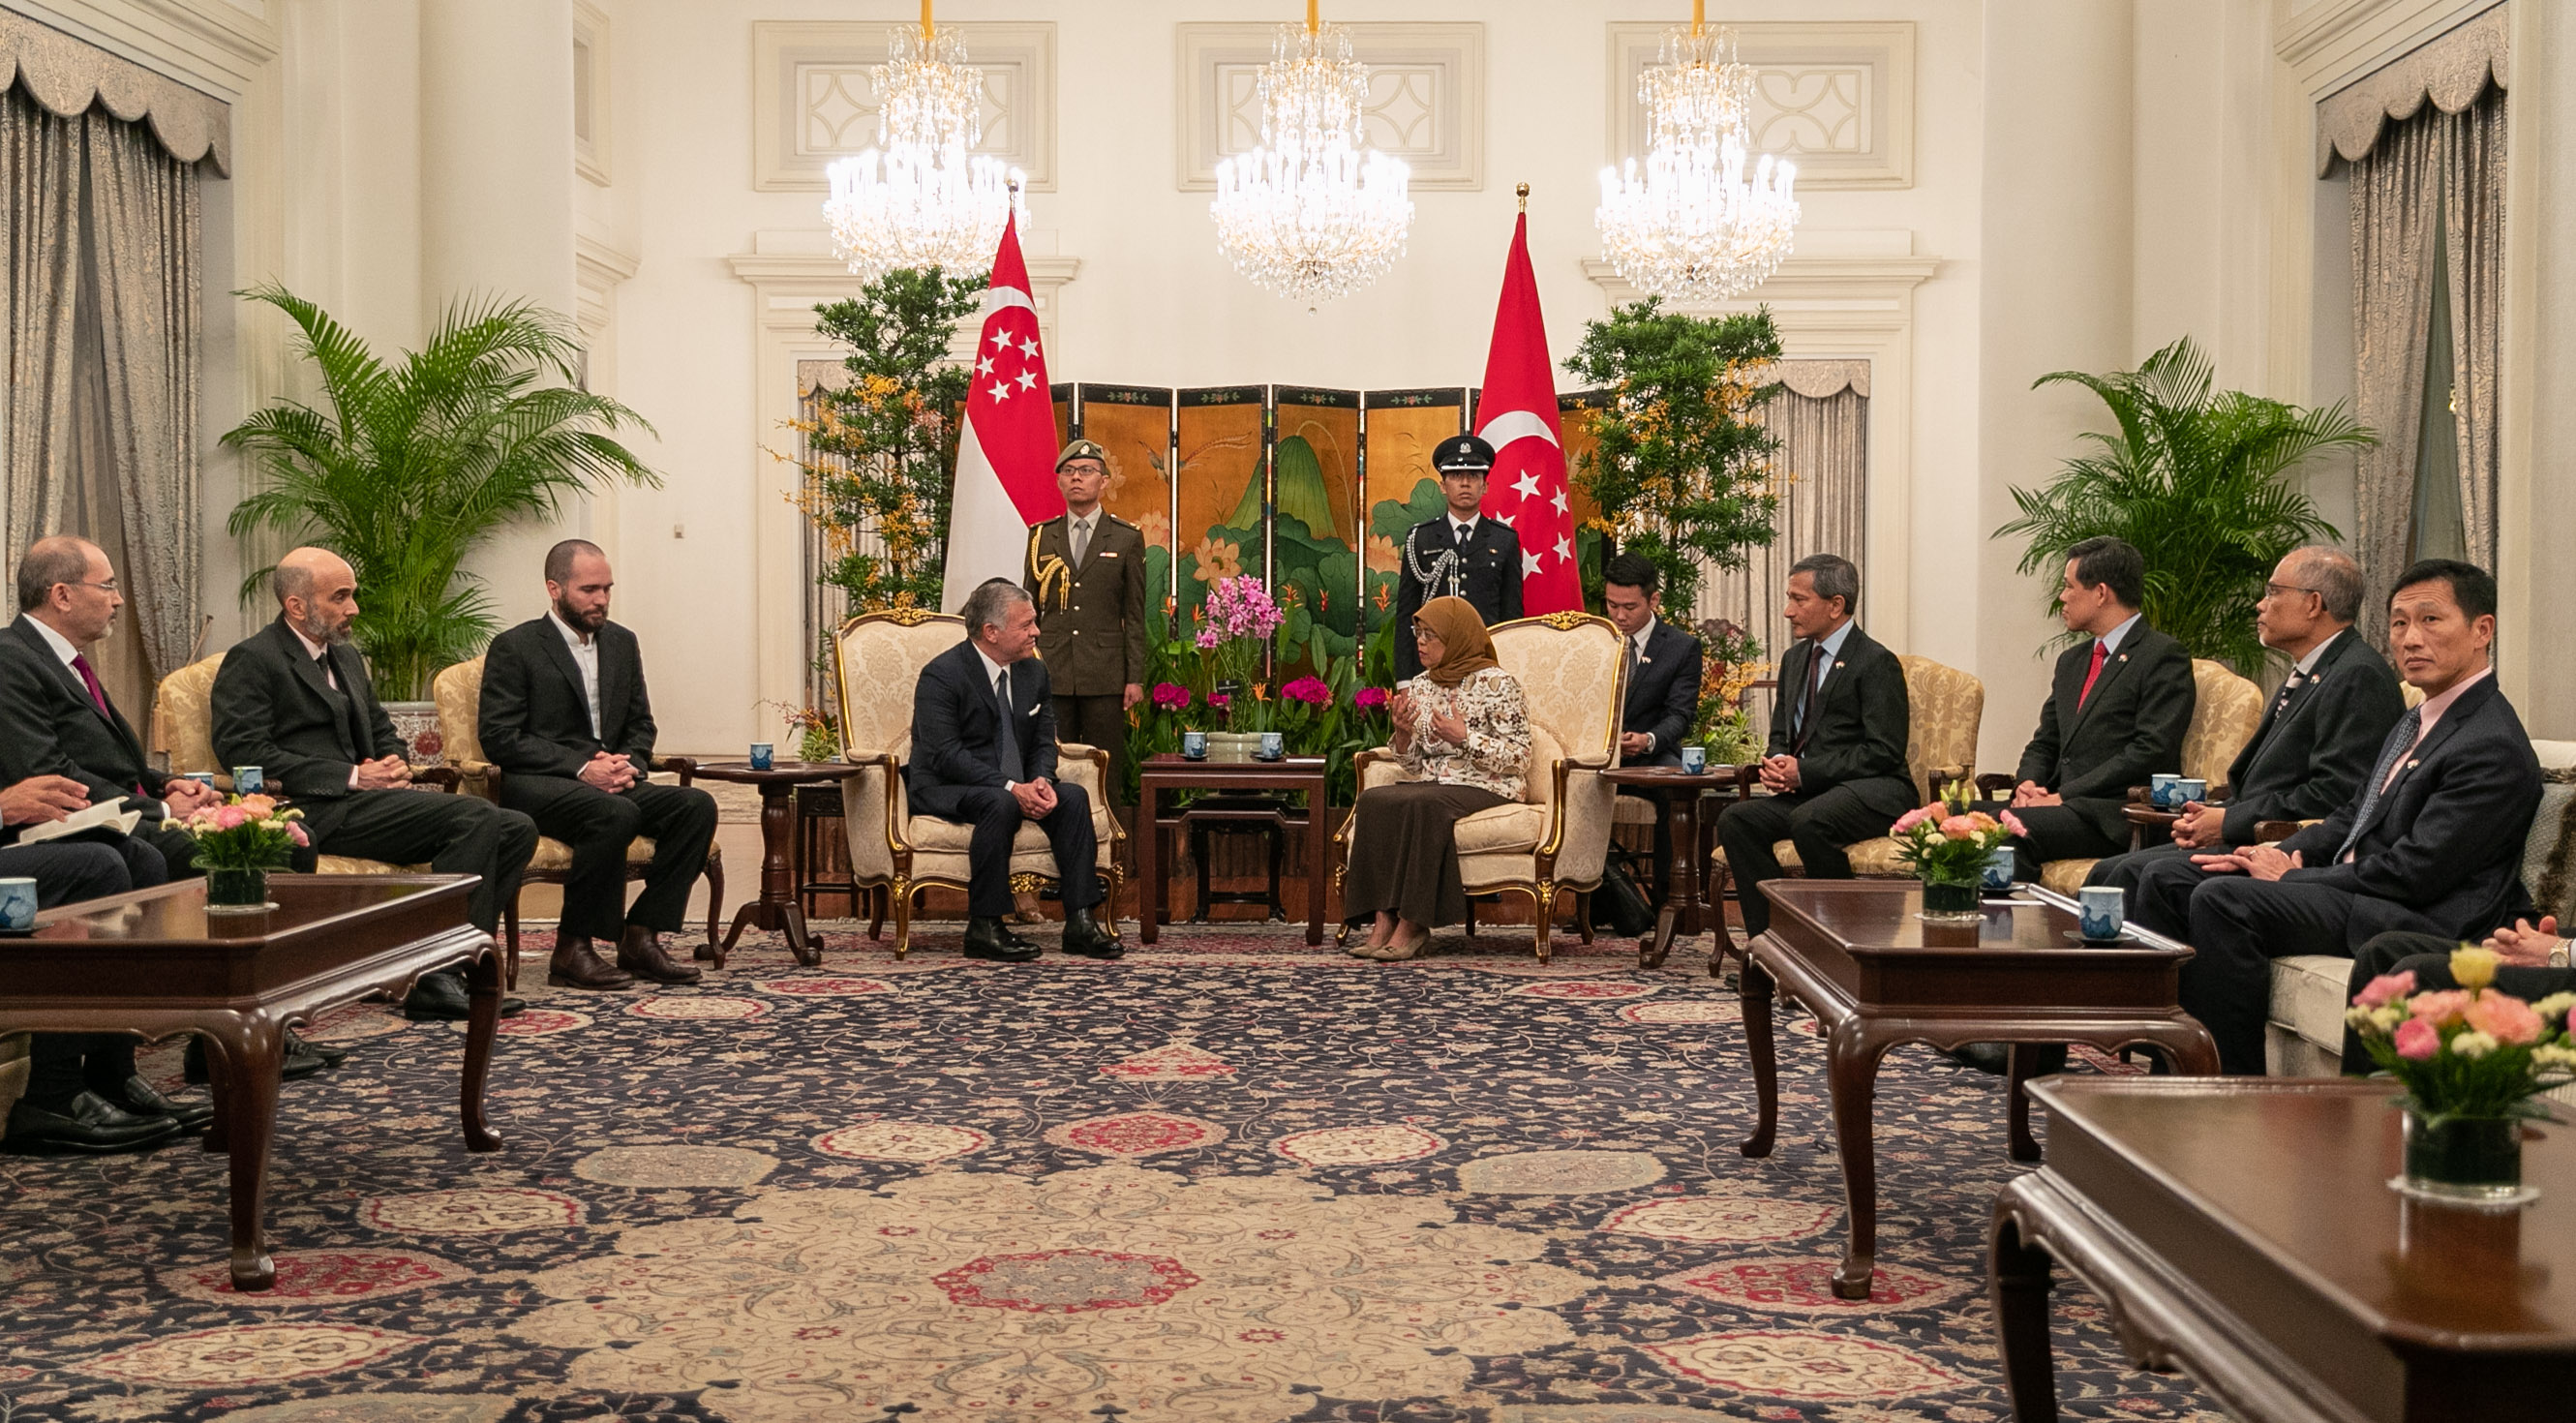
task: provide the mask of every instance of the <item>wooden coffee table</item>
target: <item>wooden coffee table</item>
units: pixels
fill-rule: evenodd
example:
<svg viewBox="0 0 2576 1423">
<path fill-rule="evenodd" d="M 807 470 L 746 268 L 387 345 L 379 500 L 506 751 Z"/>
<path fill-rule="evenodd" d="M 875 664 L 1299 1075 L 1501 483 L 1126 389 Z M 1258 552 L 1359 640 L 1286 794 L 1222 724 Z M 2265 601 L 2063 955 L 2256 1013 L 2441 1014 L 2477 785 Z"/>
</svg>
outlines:
<svg viewBox="0 0 2576 1423">
<path fill-rule="evenodd" d="M 722 952 L 729 953 L 746 927 L 780 931 L 798 964 L 811 967 L 821 963 L 821 953 L 810 938 L 799 892 L 797 787 L 836 783 L 851 772 L 846 764 L 779 761 L 762 770 L 745 761 L 700 763 L 694 771 L 697 779 L 757 786 L 762 800 L 761 826 L 764 852 L 758 897 L 741 905 L 724 939 Z"/>
<path fill-rule="evenodd" d="M 1161 814 L 1162 795 L 1181 790 L 1244 791 L 1267 790 L 1304 791 L 1307 795 L 1304 823 L 1307 852 L 1308 945 L 1322 944 L 1329 868 L 1328 782 L 1326 761 L 1320 757 L 1290 757 L 1274 762 L 1191 761 L 1174 753 L 1151 755 L 1141 763 L 1135 849 L 1138 867 L 1140 941 L 1156 944 L 1166 896 L 1166 870 L 1160 859 L 1161 831 L 1178 828 L 1180 819 Z"/>
<path fill-rule="evenodd" d="M 202 878 L 46 911 L 31 935 L 0 938 L 0 1031 L 131 1033 L 152 1041 L 188 1031 L 205 1037 L 217 1115 L 204 1140 L 205 1150 L 229 1153 L 231 1197 L 231 1277 L 243 1292 L 271 1289 L 276 1274 L 263 1238 L 264 1190 L 276 1119 L 285 1030 L 378 989 L 400 996 L 420 974 L 468 960 L 472 1008 L 466 1038 L 459 1102 L 467 1150 L 486 1153 L 502 1146 L 484 1120 L 482 1096 L 499 1014 L 501 958 L 490 936 L 468 924 L 466 905 L 476 877 L 416 875 L 274 876 L 267 882 L 276 910 L 244 915 L 206 914 Z"/>
<path fill-rule="evenodd" d="M 1918 917 L 1922 891 L 1914 881 L 1825 881 L 1782 879 L 1762 885 L 1774 905 L 1769 932 L 1749 943 L 1739 990 L 1760 1111 L 1756 1131 L 1740 1148 L 1750 1158 L 1770 1154 L 1778 1120 L 1772 1013 L 1773 982 L 1817 1015 L 1827 1047 L 1831 1104 L 1847 1195 L 1849 1242 L 1833 1287 L 1838 1297 L 1858 1300 L 1868 1295 L 1875 1250 L 1874 1085 L 1880 1059 L 1889 1047 L 1914 1042 L 1945 1049 L 1982 1041 L 2012 1044 L 2009 1096 L 2010 1154 L 2017 1161 L 2038 1160 L 2024 1085 L 2038 1045 L 2082 1042 L 2110 1051 L 2141 1042 L 2165 1049 L 2183 1073 L 2214 1076 L 2220 1070 L 2213 1038 L 2177 1006 L 2178 974 L 2192 950 L 2164 939 L 2096 949 L 2069 940 L 2078 918 L 2064 898 L 2025 886 L 2018 898 L 2055 902 L 1991 903 L 1978 924 L 1929 924 Z"/>
<path fill-rule="evenodd" d="M 2492 1214 L 2413 1202 L 2385 1187 L 2401 1163 L 2400 1117 L 2389 1082 L 2059 1077 L 2033 1085 L 2051 1120 L 2050 1164 L 2007 1184 L 1995 1202 L 1989 1261 L 1999 1349 L 2017 1419 L 2056 1418 L 2048 1297 L 2052 1257 L 2106 1300 L 2125 1350 L 2141 1367 L 2184 1369 L 2238 1419 L 2402 1423 L 2567 1417 L 2576 1391 L 2576 1128 L 2551 1124 L 2525 1137 L 2524 1180 L 2541 1191 L 2530 1208 Z"/>
<path fill-rule="evenodd" d="M 1745 798 L 1751 767 L 1714 765 L 1695 775 L 1674 767 L 1619 767 L 1602 773 L 1602 779 L 1624 790 L 1643 791 L 1656 801 L 1667 818 L 1673 863 L 1663 867 L 1656 924 L 1648 936 L 1639 942 L 1639 967 L 1651 969 L 1662 966 L 1676 937 L 1713 931 L 1718 942 L 1711 964 L 1731 946 L 1722 902 L 1711 906 L 1703 895 L 1701 867 L 1705 857 L 1701 802 L 1707 792 L 1731 792 L 1734 799 Z"/>
</svg>

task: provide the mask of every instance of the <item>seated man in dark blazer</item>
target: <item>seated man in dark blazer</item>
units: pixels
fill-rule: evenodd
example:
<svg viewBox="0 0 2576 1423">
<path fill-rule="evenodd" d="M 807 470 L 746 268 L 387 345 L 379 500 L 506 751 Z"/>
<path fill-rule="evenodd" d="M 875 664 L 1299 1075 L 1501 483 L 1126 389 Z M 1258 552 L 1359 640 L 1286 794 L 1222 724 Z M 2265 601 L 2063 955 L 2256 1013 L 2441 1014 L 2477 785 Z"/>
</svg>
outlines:
<svg viewBox="0 0 2576 1423">
<path fill-rule="evenodd" d="M 262 767 L 267 785 L 302 808 L 313 853 L 430 865 L 437 873 L 479 875 L 468 902 L 469 920 L 478 929 L 493 931 L 535 846 L 538 831 L 529 817 L 473 795 L 415 793 L 401 740 L 375 695 L 363 660 L 348 640 L 357 609 L 355 574 L 347 562 L 325 549 L 302 546 L 280 559 L 271 584 L 282 606 L 278 620 L 229 649 L 212 689 L 213 741 L 224 765 Z M 449 971 L 423 975 L 404 1006 L 415 1019 L 464 1019 L 471 1009 L 461 974 Z"/>
<path fill-rule="evenodd" d="M 2355 796 L 2328 818 L 2275 845 L 2192 857 L 2202 876 L 2182 893 L 2168 891 L 2161 872 L 2141 885 L 2136 915 L 2146 926 L 2184 940 L 2197 951 L 2181 972 L 2180 1003 L 2212 1031 L 2228 1074 L 2262 1074 L 2272 957 L 2308 954 L 2349 955 L 2378 935 L 2402 930 L 2437 935 L 2446 943 L 2478 939 L 2532 912 L 2519 875 L 2524 841 L 2541 796 L 2541 771 L 2519 717 L 2490 674 L 2496 592 L 2493 578 L 2473 564 L 2427 559 L 2402 572 L 2390 601 L 2389 642 L 2401 675 L 2427 699 L 2396 722 Z"/>
<path fill-rule="evenodd" d="M 2557 917 L 2543 915 L 2536 926 L 2525 917 L 2493 931 L 2482 944 L 2502 957 L 2491 987 L 2529 1003 L 2560 992 L 2576 992 L 2576 967 L 2571 967 L 2571 944 L 2560 936 Z M 2442 991 L 2459 987 L 2450 970 L 2449 957 L 2461 942 L 2447 936 L 2401 931 L 2379 934 L 2363 944 L 2355 956 L 2345 999 L 2348 1006 L 2374 978 L 2384 974 L 2413 973 L 2418 991 Z M 2362 1045 L 2357 1031 L 2348 1025 L 2340 1062 L 2343 1074 L 2364 1077 L 2377 1070 L 2377 1064 Z"/>
<path fill-rule="evenodd" d="M 544 567 L 550 612 L 499 634 L 488 649 L 480 695 L 478 732 L 485 755 L 501 770 L 500 801 L 574 849 L 548 982 L 585 989 L 624 989 L 638 976 L 660 983 L 695 983 L 701 972 L 668 959 L 658 935 L 680 929 L 689 893 L 704 867 L 718 818 L 714 799 L 701 789 L 649 783 L 656 728 L 649 704 L 638 640 L 630 630 L 608 620 L 613 575 L 601 549 L 585 540 L 565 540 L 549 550 Z M 638 834 L 655 841 L 643 891 L 630 909 L 625 903 L 626 851 Z M 616 968 L 598 958 L 593 942 L 615 943 Z"/>
<path fill-rule="evenodd" d="M 2139 551 L 2121 539 L 2097 536 L 2069 549 L 2061 583 L 2060 614 L 2068 630 L 2091 635 L 2059 657 L 2037 731 L 2024 751 L 2009 804 L 2028 832 L 2016 842 L 2019 879 L 2035 881 L 2047 860 L 2100 858 L 2123 852 L 2130 838 L 2125 812 L 2129 787 L 2146 784 L 2155 772 L 2177 769 L 2197 698 L 2190 657 L 2178 642 L 2143 622 L 2145 567 Z"/>
<path fill-rule="evenodd" d="M 1627 686 L 1620 735 L 1621 763 L 1630 766 L 1680 766 L 1680 747 L 1687 743 L 1698 719 L 1703 657 L 1700 640 L 1654 616 L 1661 573 L 1651 561 L 1631 552 L 1610 558 L 1604 569 L 1603 609 L 1626 643 Z M 1655 803 L 1654 838 L 1655 869 L 1658 885 L 1669 884 L 1671 871 L 1670 825 L 1661 794 L 1624 787 L 1619 792 Z M 1609 873 L 1623 873 L 1614 862 Z"/>
<path fill-rule="evenodd" d="M 2328 546 L 2309 546 L 2283 556 L 2257 605 L 2257 632 L 2263 644 L 2293 659 L 2293 669 L 2229 770 L 2225 804 L 2185 806 L 2166 843 L 2098 861 L 2086 883 L 2121 887 L 2134 899 L 2144 876 L 2178 875 L 2185 886 L 2201 878 L 2187 857 L 2253 844 L 2260 821 L 2321 819 L 2350 799 L 2369 770 L 2388 731 L 2405 709 L 2396 674 L 2353 628 L 2362 595 L 2362 573 L 2349 555 Z"/>
<path fill-rule="evenodd" d="M 1124 955 L 1116 939 L 1097 924 L 1090 910 L 1104 899 L 1096 868 L 1097 845 L 1087 793 L 1080 786 L 1056 784 L 1058 752 L 1048 675 L 1034 655 L 1039 623 L 1029 592 L 1007 579 L 992 579 L 974 590 L 963 609 L 968 639 L 925 665 L 917 686 L 906 787 L 913 812 L 972 825 L 967 957 L 1021 963 L 1038 957 L 1039 947 L 1010 931 L 1003 922 L 1014 906 L 1009 881 L 1012 843 L 1023 820 L 1035 822 L 1049 839 L 1065 910 L 1064 951 L 1107 960 Z"/>
<path fill-rule="evenodd" d="M 1796 562 L 1787 580 L 1783 613 L 1798 640 L 1781 659 L 1767 750 L 1759 772 L 1770 795 L 1728 805 L 1716 829 L 1726 853 L 1748 938 L 1767 931 L 1768 903 L 1759 886 L 1782 872 L 1773 848 L 1783 837 L 1794 842 L 1808 877 L 1851 878 L 1845 846 L 1882 835 L 1917 802 L 1905 756 L 1910 736 L 1910 703 L 1901 663 L 1854 622 L 1860 583 L 1855 565 L 1835 554 L 1816 554 Z"/>
</svg>

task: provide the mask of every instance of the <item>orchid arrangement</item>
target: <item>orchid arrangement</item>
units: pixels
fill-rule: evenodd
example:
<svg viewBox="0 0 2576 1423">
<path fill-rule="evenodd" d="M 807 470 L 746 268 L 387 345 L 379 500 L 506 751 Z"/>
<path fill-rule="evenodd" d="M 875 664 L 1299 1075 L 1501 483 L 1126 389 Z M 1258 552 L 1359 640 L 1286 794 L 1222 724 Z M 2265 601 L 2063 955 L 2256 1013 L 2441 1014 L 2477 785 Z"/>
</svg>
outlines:
<svg viewBox="0 0 2576 1423">
<path fill-rule="evenodd" d="M 2530 1003 L 2492 987 L 2501 958 L 2495 951 L 2463 944 L 2448 961 L 2456 989 L 2420 992 L 2413 972 L 2377 976 L 2355 997 L 2345 1016 L 2376 1063 L 2407 1089 L 2406 1107 L 2428 1119 L 2487 1119 L 2544 1116 L 2531 1097 L 2576 1080 L 2576 1041 L 2566 1030 L 2576 994 L 2559 992 Z"/>
<path fill-rule="evenodd" d="M 177 826 L 197 840 L 196 864 L 207 870 L 255 870 L 287 866 L 293 850 L 309 846 L 309 835 L 301 823 L 303 811 L 280 808 L 275 798 L 262 794 L 233 796 L 226 803 L 199 808 Z"/>
<path fill-rule="evenodd" d="M 1278 710 L 1271 688 L 1260 679 L 1269 642 L 1286 618 L 1260 579 L 1249 575 L 1220 578 L 1211 588 L 1202 609 L 1195 641 L 1209 667 L 1216 687 L 1231 689 L 1230 700 L 1220 703 L 1214 694 L 1208 700 L 1211 707 L 1224 706 L 1230 728 L 1240 731 L 1278 730 Z"/>
<path fill-rule="evenodd" d="M 1896 821 L 1888 833 L 1900 842 L 1899 861 L 1926 884 L 1974 885 L 1979 881 L 1984 863 L 1994 849 L 2027 832 L 2017 816 L 2007 810 L 1999 817 L 1970 809 L 1965 784 L 1953 781 L 1944 791 L 1942 800 L 1910 811 Z"/>
</svg>

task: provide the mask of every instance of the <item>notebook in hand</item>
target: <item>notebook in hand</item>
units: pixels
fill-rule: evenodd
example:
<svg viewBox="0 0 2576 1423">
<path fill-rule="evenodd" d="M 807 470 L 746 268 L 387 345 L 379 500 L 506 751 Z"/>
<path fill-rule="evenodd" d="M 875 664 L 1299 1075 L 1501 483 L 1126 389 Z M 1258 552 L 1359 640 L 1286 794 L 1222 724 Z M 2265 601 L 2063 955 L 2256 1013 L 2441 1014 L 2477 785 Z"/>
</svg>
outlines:
<svg viewBox="0 0 2576 1423">
<path fill-rule="evenodd" d="M 60 820 L 29 826 L 20 833 L 17 843 L 24 845 L 35 844 L 100 828 L 111 828 L 122 834 L 131 834 L 142 818 L 141 810 L 120 809 L 128 798 L 120 796 L 112 800 L 91 805 Z"/>
</svg>

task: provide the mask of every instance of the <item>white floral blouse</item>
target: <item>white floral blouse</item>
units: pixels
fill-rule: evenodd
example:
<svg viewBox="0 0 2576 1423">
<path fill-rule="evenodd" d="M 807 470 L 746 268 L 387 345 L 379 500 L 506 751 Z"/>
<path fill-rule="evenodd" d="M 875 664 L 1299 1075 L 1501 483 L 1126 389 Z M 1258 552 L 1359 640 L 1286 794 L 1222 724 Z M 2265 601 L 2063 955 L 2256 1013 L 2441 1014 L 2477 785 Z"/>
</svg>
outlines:
<svg viewBox="0 0 2576 1423">
<path fill-rule="evenodd" d="M 1515 801 L 1522 798 L 1531 750 L 1531 737 L 1522 690 L 1514 678 L 1499 668 L 1484 668 L 1452 688 L 1441 686 L 1421 676 L 1404 683 L 1416 709 L 1411 742 L 1399 756 L 1406 770 L 1420 780 L 1475 787 Z M 1464 746 L 1439 740 L 1430 728 L 1435 717 L 1444 712 L 1455 715 L 1469 733 Z"/>
</svg>

